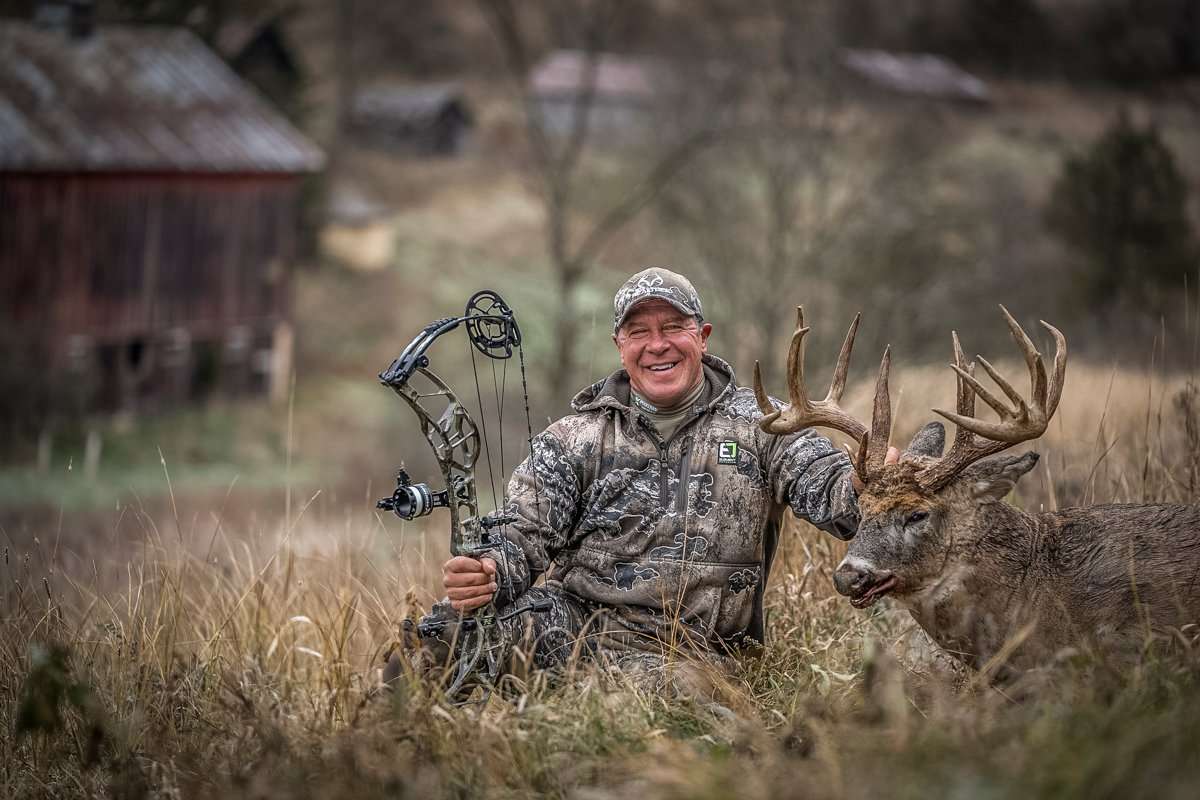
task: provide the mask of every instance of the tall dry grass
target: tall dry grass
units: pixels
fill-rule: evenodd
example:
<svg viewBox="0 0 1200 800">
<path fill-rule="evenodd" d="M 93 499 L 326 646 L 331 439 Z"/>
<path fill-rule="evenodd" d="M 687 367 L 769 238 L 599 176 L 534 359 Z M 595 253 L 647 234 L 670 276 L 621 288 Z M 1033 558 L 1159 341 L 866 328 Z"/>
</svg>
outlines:
<svg viewBox="0 0 1200 800">
<path fill-rule="evenodd" d="M 446 704 L 433 684 L 408 678 L 393 693 L 379 690 L 379 669 L 402 620 L 433 600 L 445 545 L 435 525 L 426 532 L 358 509 L 322 511 L 298 501 L 270 526 L 229 529 L 216 513 L 204 527 L 127 509 L 109 538 L 76 542 L 58 532 L 5 547 L 0 648 L 0 777 L 7 797 L 627 797 L 1134 796 L 1191 797 L 1200 783 L 1200 663 L 1186 634 L 1178 656 L 1151 656 L 1131 670 L 1099 662 L 1067 661 L 1033 697 L 1017 703 L 937 655 L 907 617 L 884 603 L 869 612 L 856 612 L 830 590 L 829 575 L 842 546 L 798 524 L 787 538 L 768 591 L 769 647 L 729 675 L 722 709 L 647 692 L 583 665 L 564 683 L 533 677 L 511 699 L 458 708 Z M 1038 448 L 1046 457 L 1015 498 L 1033 507 L 1097 501 L 1194 500 L 1199 404 L 1186 379 L 1073 364 L 1060 414 Z M 953 381 L 943 368 L 897 368 L 898 440 L 928 419 L 927 408 L 952 402 Z M 858 386 L 849 404 L 862 409 L 871 387 Z"/>
</svg>

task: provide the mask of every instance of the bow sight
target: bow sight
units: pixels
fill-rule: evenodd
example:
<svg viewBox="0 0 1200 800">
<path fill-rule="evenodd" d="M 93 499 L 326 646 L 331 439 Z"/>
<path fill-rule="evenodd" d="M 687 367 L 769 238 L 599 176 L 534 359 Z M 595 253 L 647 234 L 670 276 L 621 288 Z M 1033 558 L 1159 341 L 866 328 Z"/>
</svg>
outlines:
<svg viewBox="0 0 1200 800">
<path fill-rule="evenodd" d="M 425 483 L 412 484 L 407 471 L 401 467 L 397 474 L 397 486 L 391 497 L 382 499 L 377 502 L 377 508 L 394 512 L 399 518 L 411 521 L 418 517 L 428 515 L 435 507 L 449 507 L 448 491 L 434 491 Z"/>
</svg>

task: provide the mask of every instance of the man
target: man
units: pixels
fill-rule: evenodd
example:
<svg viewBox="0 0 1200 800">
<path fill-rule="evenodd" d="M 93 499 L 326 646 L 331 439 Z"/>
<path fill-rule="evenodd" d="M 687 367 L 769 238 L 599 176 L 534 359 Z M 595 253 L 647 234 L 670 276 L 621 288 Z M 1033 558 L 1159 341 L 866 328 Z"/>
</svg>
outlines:
<svg viewBox="0 0 1200 800">
<path fill-rule="evenodd" d="M 532 441 L 531 455 L 513 472 L 504 513 L 517 520 L 503 527 L 503 544 L 483 558 L 453 557 L 443 567 L 447 597 L 428 617 L 445 621 L 495 600 L 501 610 L 538 601 L 549 609 L 518 614 L 507 622 L 515 639 L 524 638 L 536 667 L 552 668 L 581 653 L 650 676 L 679 655 L 718 660 L 763 639 L 763 590 L 785 508 L 843 540 L 853 536 L 859 520 L 849 458 L 813 430 L 776 438 L 757 426 L 760 415 L 752 390 L 737 386 L 731 366 L 706 351 L 712 325 L 704 320 L 700 298 L 687 278 L 663 268 L 649 268 L 631 277 L 615 294 L 613 337 L 623 368 L 582 391 L 571 402 L 575 413 L 559 420 Z M 449 635 L 421 647 L 446 658 Z"/>
</svg>

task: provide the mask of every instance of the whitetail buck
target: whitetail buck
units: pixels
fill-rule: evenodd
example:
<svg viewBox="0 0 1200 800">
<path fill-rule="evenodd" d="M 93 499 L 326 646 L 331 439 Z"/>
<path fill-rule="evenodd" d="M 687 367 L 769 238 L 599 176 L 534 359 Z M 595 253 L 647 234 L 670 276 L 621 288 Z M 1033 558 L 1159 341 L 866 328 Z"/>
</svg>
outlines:
<svg viewBox="0 0 1200 800">
<path fill-rule="evenodd" d="M 824 401 L 809 400 L 803 370 L 805 326 L 801 308 L 789 353 L 788 377 L 790 404 L 780 411 L 766 398 L 756 364 L 755 386 L 765 431 L 779 435 L 816 425 L 844 432 L 859 442 L 854 468 L 865 486 L 859 498 L 861 524 L 834 576 L 836 589 L 862 609 L 886 595 L 894 596 L 941 647 L 977 669 L 992 661 L 999 679 L 1050 660 L 1067 646 L 1097 647 L 1106 652 L 1135 651 L 1155 632 L 1171 632 L 1200 621 L 1200 508 L 1181 505 L 1101 505 L 1034 514 L 1002 502 L 1020 477 L 1034 467 L 1039 456 L 1032 452 L 986 458 L 1042 434 L 1060 401 L 1066 368 L 1066 340 L 1059 330 L 1043 322 L 1057 343 L 1051 375 L 1033 343 L 1004 307 L 1000 308 L 1027 364 L 1031 381 L 1031 398 L 1027 401 L 981 356 L 978 362 L 1013 404 L 1011 408 L 974 378 L 974 362 L 966 364 L 957 334 L 953 334 L 958 412 L 934 411 L 958 426 L 950 452 L 943 455 L 945 433 L 941 422 L 928 423 L 915 437 L 897 464 L 885 464 L 891 421 L 888 381 L 890 349 L 885 351 L 878 376 L 871 430 L 839 408 L 859 316 L 853 321 L 839 355 L 831 387 Z M 998 422 L 975 418 L 976 395 L 999 414 Z"/>
</svg>

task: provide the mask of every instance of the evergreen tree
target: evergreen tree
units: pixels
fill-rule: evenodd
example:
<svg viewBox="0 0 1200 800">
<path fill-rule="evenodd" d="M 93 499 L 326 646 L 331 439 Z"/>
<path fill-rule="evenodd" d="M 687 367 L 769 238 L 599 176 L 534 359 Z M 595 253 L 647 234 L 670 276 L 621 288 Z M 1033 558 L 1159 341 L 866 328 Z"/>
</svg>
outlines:
<svg viewBox="0 0 1200 800">
<path fill-rule="evenodd" d="M 1123 112 L 1085 154 L 1067 159 L 1052 192 L 1045 218 L 1049 229 L 1085 258 L 1083 279 L 1093 303 L 1108 304 L 1125 292 L 1140 302 L 1150 302 L 1165 289 L 1183 286 L 1184 276 L 1198 267 L 1196 244 L 1187 214 L 1187 186 L 1170 152 L 1153 126 L 1138 128 Z"/>
</svg>

